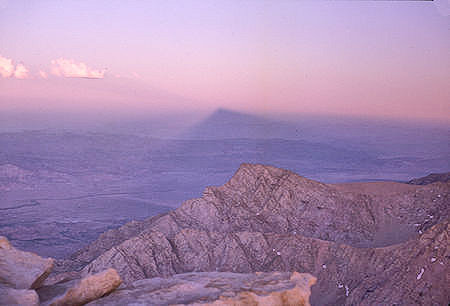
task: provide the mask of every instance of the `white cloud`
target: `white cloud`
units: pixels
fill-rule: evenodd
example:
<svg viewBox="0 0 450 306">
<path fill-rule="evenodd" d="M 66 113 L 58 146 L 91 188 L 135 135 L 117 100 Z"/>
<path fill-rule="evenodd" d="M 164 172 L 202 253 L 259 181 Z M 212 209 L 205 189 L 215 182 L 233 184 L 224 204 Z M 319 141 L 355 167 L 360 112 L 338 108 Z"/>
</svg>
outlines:
<svg viewBox="0 0 450 306">
<path fill-rule="evenodd" d="M 73 59 L 69 59 L 59 58 L 51 61 L 52 65 L 51 71 L 54 75 L 67 77 L 82 78 L 88 78 L 99 79 L 104 78 L 105 70 L 95 70 L 89 67 L 83 62 L 76 63 Z"/>
<path fill-rule="evenodd" d="M 16 67 L 14 74 L 14 78 L 15 77 L 18 79 L 24 79 L 28 78 L 28 74 L 29 70 L 22 64 L 18 64 Z"/>
<path fill-rule="evenodd" d="M 7 78 L 14 77 L 18 79 L 24 79 L 28 78 L 28 76 L 29 70 L 22 64 L 18 64 L 15 68 L 12 59 L 9 59 L 0 55 L 0 74 L 3 78 Z"/>
<path fill-rule="evenodd" d="M 5 78 L 7 78 L 13 75 L 14 73 L 14 66 L 11 59 L 6 58 L 0 55 L 0 75 Z"/>
<path fill-rule="evenodd" d="M 40 70 L 39 73 L 40 77 L 44 79 L 47 79 L 48 77 L 48 76 L 47 72 Z"/>
</svg>

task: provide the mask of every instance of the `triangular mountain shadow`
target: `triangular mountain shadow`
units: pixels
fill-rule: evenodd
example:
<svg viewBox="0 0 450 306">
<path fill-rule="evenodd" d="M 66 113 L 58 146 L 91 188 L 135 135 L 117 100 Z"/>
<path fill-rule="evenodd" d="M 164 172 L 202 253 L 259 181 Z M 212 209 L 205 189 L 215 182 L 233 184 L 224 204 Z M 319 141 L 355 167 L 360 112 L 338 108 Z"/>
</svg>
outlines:
<svg viewBox="0 0 450 306">
<path fill-rule="evenodd" d="M 248 114 L 220 108 L 215 111 L 202 121 L 192 127 L 180 136 L 186 139 L 219 139 L 242 138 L 264 139 L 273 138 L 296 139 L 300 139 L 300 134 L 298 130 L 294 125 L 289 123 L 266 118 L 256 115 Z"/>
</svg>

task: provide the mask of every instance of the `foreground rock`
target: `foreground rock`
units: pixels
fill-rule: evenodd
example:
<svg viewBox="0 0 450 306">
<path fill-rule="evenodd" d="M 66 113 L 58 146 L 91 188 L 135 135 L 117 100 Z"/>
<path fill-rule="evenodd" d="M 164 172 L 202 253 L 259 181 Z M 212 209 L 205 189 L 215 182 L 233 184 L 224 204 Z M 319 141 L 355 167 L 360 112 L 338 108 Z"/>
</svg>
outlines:
<svg viewBox="0 0 450 306">
<path fill-rule="evenodd" d="M 89 275 L 80 280 L 76 280 L 53 285 L 51 286 L 40 288 L 38 291 L 43 305 L 59 306 L 66 305 L 82 305 L 108 294 L 118 288 L 122 282 L 116 270 L 112 269 L 109 269 L 93 275 Z"/>
<path fill-rule="evenodd" d="M 37 294 L 34 290 L 20 289 L 16 289 L 9 287 L 4 286 L 0 286 L 0 305 L 17 306 L 39 306 L 39 298 Z"/>
<path fill-rule="evenodd" d="M 35 254 L 18 250 L 12 246 L 6 238 L 0 236 L 0 305 L 8 305 L 33 306 L 40 305 L 40 301 L 47 305 L 57 306 L 60 305 L 83 305 L 107 294 L 119 287 L 122 282 L 116 270 L 109 269 L 93 275 L 88 275 L 82 279 L 73 279 L 79 277 L 81 273 L 75 272 L 70 272 L 53 276 L 51 280 L 46 280 L 53 267 L 53 258 L 44 259 Z M 38 290 L 41 296 L 41 300 L 36 291 L 32 289 Z"/>
<path fill-rule="evenodd" d="M 5 237 L 0 236 L 0 283 L 16 289 L 32 289 L 39 288 L 50 273 L 54 264 L 54 260 L 50 258 L 45 259 L 33 253 L 21 251 L 13 247 Z"/>
<path fill-rule="evenodd" d="M 310 287 L 317 281 L 313 276 L 306 274 L 283 272 L 242 274 L 221 272 L 210 272 L 206 273 L 197 273 L 179 274 L 169 278 L 157 278 L 147 279 L 135 282 L 126 288 L 118 290 L 106 297 L 95 301 L 88 305 L 172 305 L 176 304 L 199 305 L 271 305 L 275 306 L 282 305 L 309 305 Z"/>
</svg>

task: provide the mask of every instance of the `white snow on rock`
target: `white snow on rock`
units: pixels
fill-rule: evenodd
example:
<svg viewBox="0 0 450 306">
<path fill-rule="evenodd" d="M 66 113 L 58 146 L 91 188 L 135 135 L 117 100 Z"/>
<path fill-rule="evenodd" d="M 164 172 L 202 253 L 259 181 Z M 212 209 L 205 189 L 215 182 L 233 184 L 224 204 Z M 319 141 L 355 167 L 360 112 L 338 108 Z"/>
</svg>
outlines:
<svg viewBox="0 0 450 306">
<path fill-rule="evenodd" d="M 419 274 L 417 276 L 417 280 L 420 280 L 424 272 L 424 268 L 421 268 L 421 270 Z"/>
<path fill-rule="evenodd" d="M 436 260 L 437 259 L 433 257 L 432 259 L 431 257 L 431 262 L 435 262 Z"/>
<path fill-rule="evenodd" d="M 349 295 L 349 288 L 346 284 L 345 286 L 346 294 L 347 298 Z"/>
</svg>

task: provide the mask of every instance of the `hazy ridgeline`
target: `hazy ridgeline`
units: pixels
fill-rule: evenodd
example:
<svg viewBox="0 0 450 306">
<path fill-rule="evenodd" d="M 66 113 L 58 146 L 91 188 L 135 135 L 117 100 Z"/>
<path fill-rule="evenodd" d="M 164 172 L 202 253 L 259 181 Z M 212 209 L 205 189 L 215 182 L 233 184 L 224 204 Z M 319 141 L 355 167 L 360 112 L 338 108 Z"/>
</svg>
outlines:
<svg viewBox="0 0 450 306">
<path fill-rule="evenodd" d="M 175 114 L 135 118 L 106 117 L 97 115 L 80 119 L 70 114 L 47 115 L 0 114 L 0 234 L 8 236 L 14 245 L 47 256 L 64 257 L 91 241 L 107 229 L 132 220 L 143 219 L 178 206 L 185 200 L 200 196 L 206 186 L 224 184 L 242 163 L 261 163 L 289 169 L 306 177 L 326 182 L 340 182 L 374 180 L 407 180 L 434 172 L 444 172 L 450 170 L 450 127 L 446 125 L 318 116 L 300 116 L 292 118 L 269 118 L 223 110 L 219 110 L 210 115 Z"/>
</svg>

